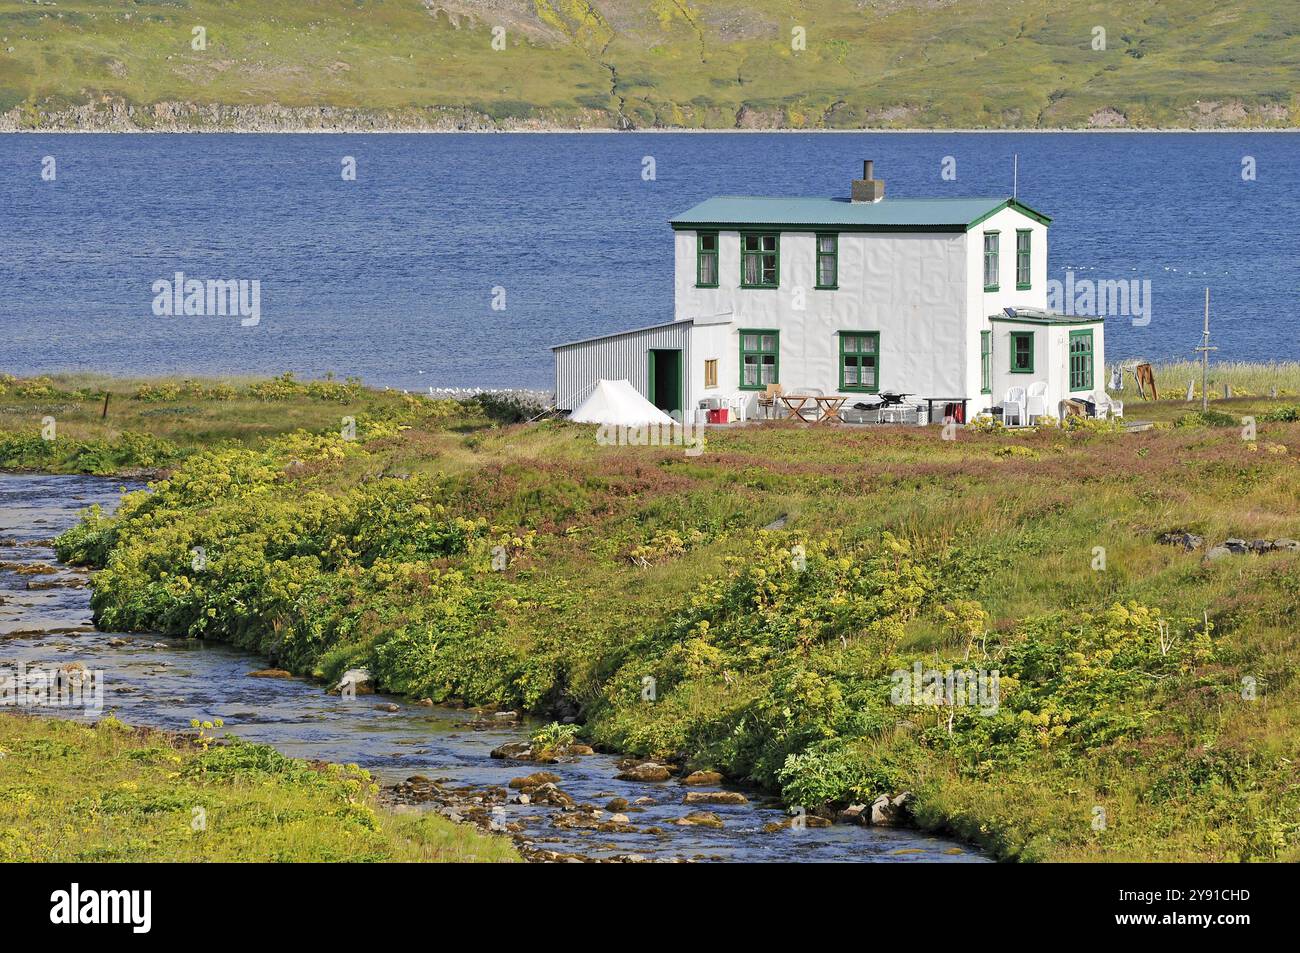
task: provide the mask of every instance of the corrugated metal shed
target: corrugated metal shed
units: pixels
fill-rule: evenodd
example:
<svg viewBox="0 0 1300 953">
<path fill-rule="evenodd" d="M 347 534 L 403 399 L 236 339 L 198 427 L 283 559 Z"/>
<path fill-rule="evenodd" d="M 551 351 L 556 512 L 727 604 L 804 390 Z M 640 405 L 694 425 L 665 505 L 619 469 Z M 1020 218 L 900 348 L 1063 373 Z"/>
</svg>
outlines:
<svg viewBox="0 0 1300 953">
<path fill-rule="evenodd" d="M 556 406 L 563 410 L 573 410 L 586 398 L 599 379 L 627 379 L 638 392 L 649 398 L 649 363 L 648 352 L 652 349 L 679 349 L 683 352 L 682 369 L 690 368 L 690 335 L 692 321 L 688 319 L 568 343 L 552 347 L 556 365 Z"/>
<path fill-rule="evenodd" d="M 1051 220 L 1014 199 L 1003 197 L 918 199 L 888 198 L 872 203 L 855 203 L 846 198 L 718 196 L 707 200 L 669 220 L 675 229 L 704 227 L 731 228 L 755 226 L 800 226 L 868 230 L 936 230 L 963 231 L 1005 207 L 1010 207 L 1044 223 Z"/>
</svg>

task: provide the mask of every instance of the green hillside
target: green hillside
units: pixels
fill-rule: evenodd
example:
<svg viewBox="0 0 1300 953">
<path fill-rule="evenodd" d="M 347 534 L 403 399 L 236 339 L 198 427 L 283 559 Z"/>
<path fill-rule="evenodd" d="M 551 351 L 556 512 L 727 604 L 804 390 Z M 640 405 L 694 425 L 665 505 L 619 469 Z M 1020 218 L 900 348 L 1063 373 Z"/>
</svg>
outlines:
<svg viewBox="0 0 1300 953">
<path fill-rule="evenodd" d="M 0 128 L 614 128 L 1203 127 L 1294 126 L 1300 123 L 1300 5 L 1291 0 L 1249 0 L 1224 6 L 1195 0 L 688 0 L 251 0 L 70 0 L 0 1 Z M 206 49 L 193 49 L 194 28 L 205 30 Z M 1096 28 L 1105 30 L 1105 49 L 1096 49 Z"/>
</svg>

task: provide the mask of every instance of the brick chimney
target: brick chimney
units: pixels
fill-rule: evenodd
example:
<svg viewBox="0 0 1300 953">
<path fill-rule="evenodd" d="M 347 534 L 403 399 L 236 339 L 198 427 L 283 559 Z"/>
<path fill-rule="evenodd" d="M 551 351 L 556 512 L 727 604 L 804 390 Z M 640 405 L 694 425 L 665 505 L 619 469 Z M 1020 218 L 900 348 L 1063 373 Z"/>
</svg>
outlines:
<svg viewBox="0 0 1300 953">
<path fill-rule="evenodd" d="M 874 203 L 884 199 L 885 181 L 873 178 L 873 160 L 863 160 L 863 175 L 861 179 L 853 180 L 851 188 L 851 202 L 856 203 Z"/>
</svg>

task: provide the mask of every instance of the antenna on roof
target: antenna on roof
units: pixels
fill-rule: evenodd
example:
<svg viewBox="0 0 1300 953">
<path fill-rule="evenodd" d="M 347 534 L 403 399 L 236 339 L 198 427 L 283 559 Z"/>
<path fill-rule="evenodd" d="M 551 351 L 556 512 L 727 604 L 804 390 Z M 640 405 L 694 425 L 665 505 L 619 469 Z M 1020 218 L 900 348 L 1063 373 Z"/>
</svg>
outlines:
<svg viewBox="0 0 1300 953">
<path fill-rule="evenodd" d="M 1013 200 L 1018 198 L 1018 154 L 1013 154 Z"/>
</svg>

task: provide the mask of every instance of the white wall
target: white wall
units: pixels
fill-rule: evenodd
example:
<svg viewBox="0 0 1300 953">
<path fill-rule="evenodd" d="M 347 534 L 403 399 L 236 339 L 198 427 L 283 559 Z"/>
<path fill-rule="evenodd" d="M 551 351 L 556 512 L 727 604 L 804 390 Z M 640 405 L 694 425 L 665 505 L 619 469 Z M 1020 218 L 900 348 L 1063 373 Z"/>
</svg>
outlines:
<svg viewBox="0 0 1300 953">
<path fill-rule="evenodd" d="M 997 371 L 999 364 L 1010 364 L 1005 341 L 994 335 L 994 378 L 992 395 L 981 395 L 980 332 L 992 329 L 987 316 L 1001 313 L 1004 307 L 1026 307 L 1046 310 L 1047 304 L 1048 254 L 1048 227 L 1033 219 L 1008 207 L 973 227 L 967 234 L 966 256 L 970 279 L 967 289 L 967 306 L 971 319 L 966 335 L 967 347 L 974 358 L 969 362 L 965 393 L 978 399 L 969 407 L 973 415 L 985 402 L 1001 402 L 1007 388 L 998 386 Z M 999 291 L 991 292 L 984 291 L 984 233 L 997 230 L 1000 234 Z M 1025 229 L 1031 230 L 1031 288 L 1019 291 L 1016 286 L 1016 231 Z"/>
<path fill-rule="evenodd" d="M 1104 332 L 1102 323 L 1055 324 L 1050 325 L 1002 321 L 992 321 L 994 354 L 992 368 L 993 393 L 985 402 L 996 404 L 1001 403 L 1010 387 L 1021 386 L 1028 391 L 1030 384 L 1039 381 L 1048 383 L 1047 404 L 1049 413 L 1056 413 L 1060 402 L 1071 397 L 1086 398 L 1093 392 L 1105 390 Z M 1093 334 L 1093 387 L 1087 392 L 1071 392 L 1069 385 L 1069 337 L 1072 330 L 1091 330 Z M 1035 348 L 1034 373 L 1010 373 L 1011 332 L 1013 332 L 1033 332 Z"/>
<path fill-rule="evenodd" d="M 720 352 L 720 392 L 739 393 L 739 329 L 777 329 L 780 333 L 780 380 L 787 390 L 813 386 L 833 395 L 839 385 L 839 330 L 880 331 L 880 389 L 943 397 L 968 395 L 969 379 L 964 343 L 968 328 L 966 235 L 959 233 L 839 233 L 839 290 L 815 290 L 815 233 L 783 231 L 780 243 L 780 286 L 777 290 L 740 288 L 740 239 L 738 231 L 720 233 L 719 288 L 696 288 L 696 234 L 692 231 L 675 232 L 675 302 L 677 318 L 708 318 L 731 312 L 725 345 L 715 339 L 716 329 L 695 329 L 694 341 L 702 334 L 710 335 L 709 347 Z M 693 343 L 691 378 L 703 375 L 703 352 Z M 978 391 L 978 337 L 976 333 L 976 383 Z M 692 402 L 703 395 L 694 389 Z"/>
</svg>

